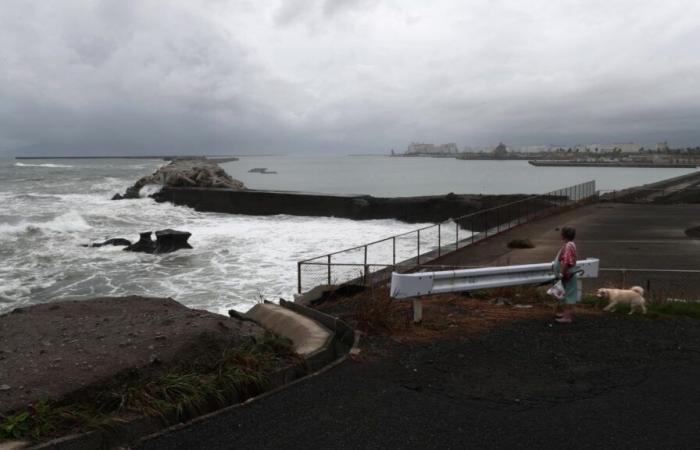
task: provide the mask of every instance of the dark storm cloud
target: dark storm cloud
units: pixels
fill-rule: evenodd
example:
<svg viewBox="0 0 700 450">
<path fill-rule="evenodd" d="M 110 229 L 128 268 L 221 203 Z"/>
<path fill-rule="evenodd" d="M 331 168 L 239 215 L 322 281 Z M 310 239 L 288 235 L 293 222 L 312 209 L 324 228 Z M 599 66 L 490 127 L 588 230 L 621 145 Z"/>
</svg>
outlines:
<svg viewBox="0 0 700 450">
<path fill-rule="evenodd" d="M 0 8 L 0 152 L 73 154 L 198 153 L 233 153 L 315 151 L 372 152 L 404 147 L 410 141 L 452 142 L 481 145 L 502 140 L 514 145 L 634 141 L 645 143 L 667 140 L 677 146 L 700 145 L 700 60 L 696 57 L 700 40 L 700 6 L 690 1 L 533 1 L 467 1 L 290 0 L 266 2 L 210 0 L 202 1 L 79 1 L 33 2 L 5 0 Z"/>
</svg>

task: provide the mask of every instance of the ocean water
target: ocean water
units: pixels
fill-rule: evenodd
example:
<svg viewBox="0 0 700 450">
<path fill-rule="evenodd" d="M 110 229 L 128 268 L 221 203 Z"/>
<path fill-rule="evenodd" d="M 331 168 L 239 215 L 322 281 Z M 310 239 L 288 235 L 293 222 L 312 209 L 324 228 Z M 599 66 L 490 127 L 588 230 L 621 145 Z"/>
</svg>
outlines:
<svg viewBox="0 0 700 450">
<path fill-rule="evenodd" d="M 419 228 L 422 224 L 405 224 L 394 220 L 354 221 L 345 219 L 289 216 L 253 216 L 201 213 L 185 207 L 157 203 L 147 198 L 111 202 L 110 197 L 163 164 L 161 160 L 0 160 L 0 314 L 20 306 L 63 299 L 132 294 L 172 297 L 189 306 L 222 313 L 231 308 L 245 310 L 261 299 L 291 298 L 296 288 L 296 261 Z M 662 169 L 606 169 L 599 172 L 586 168 L 566 170 L 531 167 L 521 162 L 458 161 L 446 159 L 368 157 L 248 157 L 223 165 L 232 176 L 240 179 L 251 188 L 311 191 L 334 193 L 358 193 L 389 196 L 459 193 L 539 193 L 597 177 L 601 188 L 617 189 L 683 174 L 690 170 Z M 120 247 L 85 248 L 80 245 L 120 236 L 135 241 L 141 231 L 171 228 L 189 231 L 194 249 L 163 255 L 151 255 L 123 252 Z M 278 175 L 264 175 L 247 172 L 256 166 L 278 171 Z"/>
<path fill-rule="evenodd" d="M 332 193 L 367 194 L 378 196 L 403 196 L 442 195 L 450 192 L 480 194 L 541 193 L 596 179 L 598 189 L 620 189 L 666 179 L 694 171 L 694 169 L 604 168 L 567 168 L 530 166 L 526 161 L 476 161 L 436 158 L 410 158 L 378 156 L 330 156 L 324 157 L 302 156 L 242 157 L 239 161 L 222 164 L 228 173 L 244 182 L 248 187 L 258 189 L 293 190 Z M 278 173 L 268 175 L 248 172 L 251 168 L 265 167 Z"/>
</svg>

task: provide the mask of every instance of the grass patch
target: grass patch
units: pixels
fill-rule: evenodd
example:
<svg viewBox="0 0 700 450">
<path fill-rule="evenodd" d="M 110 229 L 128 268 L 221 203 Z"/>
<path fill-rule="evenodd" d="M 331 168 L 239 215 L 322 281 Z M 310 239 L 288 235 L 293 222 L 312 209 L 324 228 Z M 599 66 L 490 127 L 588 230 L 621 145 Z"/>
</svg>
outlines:
<svg viewBox="0 0 700 450">
<path fill-rule="evenodd" d="M 507 299 L 515 303 L 551 303 L 552 297 L 546 294 L 546 290 L 535 286 L 513 286 L 507 287 L 477 290 L 463 293 L 466 297 L 482 300 L 491 300 L 500 298 Z"/>
<path fill-rule="evenodd" d="M 269 384 L 269 375 L 284 364 L 298 361 L 299 357 L 292 349 L 291 342 L 266 332 L 260 337 L 225 349 L 218 360 L 212 364 L 187 366 L 172 369 L 168 373 L 133 379 L 115 386 L 101 390 L 89 399 L 66 404 L 46 402 L 40 402 L 24 410 L 0 416 L 0 441 L 12 439 L 30 439 L 35 441 L 76 432 L 112 427 L 126 420 L 140 416 L 152 416 L 180 418 L 199 414 L 213 405 L 224 406 L 236 399 L 242 400 L 265 390 Z"/>
<path fill-rule="evenodd" d="M 671 315 L 688 317 L 696 319 L 700 319 L 700 303 L 696 302 L 661 302 L 659 303 L 653 303 L 648 306 L 649 310 L 659 314 Z"/>
<path fill-rule="evenodd" d="M 646 302 L 647 312 L 646 316 L 650 318 L 656 318 L 663 315 L 680 316 L 696 319 L 700 319 L 700 302 L 661 301 L 655 302 Z M 607 299 L 601 299 L 593 295 L 583 296 L 583 298 L 580 303 L 586 305 L 601 309 L 608 305 Z M 630 310 L 629 305 L 619 304 L 616 308 L 616 313 L 624 314 L 628 314 Z M 635 314 L 644 315 L 636 311 Z"/>
<path fill-rule="evenodd" d="M 397 300 L 391 298 L 385 290 L 381 290 L 372 289 L 369 293 L 362 295 L 356 297 L 357 301 L 355 305 L 353 316 L 356 328 L 365 333 L 374 334 L 390 333 L 398 327 L 399 322 L 396 316 L 397 304 Z"/>
</svg>

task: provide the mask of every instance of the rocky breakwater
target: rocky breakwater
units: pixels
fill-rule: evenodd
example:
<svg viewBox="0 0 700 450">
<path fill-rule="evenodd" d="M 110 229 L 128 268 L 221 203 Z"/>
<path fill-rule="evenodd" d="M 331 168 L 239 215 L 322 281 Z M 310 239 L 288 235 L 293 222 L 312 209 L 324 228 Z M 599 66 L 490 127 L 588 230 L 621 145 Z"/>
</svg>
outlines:
<svg viewBox="0 0 700 450">
<path fill-rule="evenodd" d="M 128 188 L 124 194 L 117 194 L 111 199 L 115 200 L 140 198 L 143 187 L 149 186 L 170 187 L 190 187 L 241 190 L 246 189 L 244 184 L 228 175 L 215 161 L 204 158 L 194 158 L 190 159 L 177 159 L 159 168 L 152 174 L 141 178 L 133 185 Z"/>
<path fill-rule="evenodd" d="M 478 230 L 514 220 L 521 213 L 533 214 L 561 203 L 561 198 L 517 194 L 511 195 L 476 195 L 451 193 L 439 196 L 401 197 L 388 198 L 365 195 L 341 195 L 287 191 L 254 190 L 246 188 L 243 183 L 232 178 L 213 161 L 204 159 L 187 159 L 174 161 L 160 168 L 151 175 L 142 178 L 129 188 L 123 196 L 118 194 L 114 199 L 142 197 L 144 187 L 155 185 L 160 187 L 149 196 L 159 202 L 170 202 L 191 207 L 199 211 L 257 215 L 274 215 L 283 214 L 307 216 L 331 216 L 358 220 L 395 219 L 408 223 L 439 222 L 513 202 L 521 202 L 518 206 L 496 213 L 484 220 L 462 219 L 457 221 L 462 227 Z M 263 171 L 262 167 L 252 171 Z"/>
</svg>

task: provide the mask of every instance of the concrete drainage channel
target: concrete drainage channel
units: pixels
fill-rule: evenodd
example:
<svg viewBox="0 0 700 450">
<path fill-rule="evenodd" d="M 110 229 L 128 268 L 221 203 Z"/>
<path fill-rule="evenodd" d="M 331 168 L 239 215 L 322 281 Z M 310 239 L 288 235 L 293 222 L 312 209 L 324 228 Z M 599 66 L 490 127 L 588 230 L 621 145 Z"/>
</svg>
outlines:
<svg viewBox="0 0 700 450">
<path fill-rule="evenodd" d="M 220 409 L 214 409 L 207 414 L 195 417 L 184 423 L 181 418 L 171 417 L 162 418 L 152 417 L 139 418 L 107 430 L 99 430 L 60 438 L 32 447 L 36 450 L 66 450 L 107 449 L 126 446 L 136 443 L 145 438 L 167 433 L 175 429 L 191 426 L 234 408 L 259 400 L 291 385 L 318 374 L 342 362 L 352 350 L 357 348 L 359 337 L 358 333 L 341 320 L 308 307 L 280 299 L 280 305 L 266 302 L 255 306 L 242 316 L 247 319 L 257 322 L 268 330 L 291 340 L 297 353 L 304 359 L 302 363 L 279 370 L 270 376 L 269 389 L 262 394 Z M 25 443 L 15 442 L 0 443 L 0 450 L 27 448 Z"/>
</svg>

